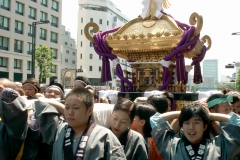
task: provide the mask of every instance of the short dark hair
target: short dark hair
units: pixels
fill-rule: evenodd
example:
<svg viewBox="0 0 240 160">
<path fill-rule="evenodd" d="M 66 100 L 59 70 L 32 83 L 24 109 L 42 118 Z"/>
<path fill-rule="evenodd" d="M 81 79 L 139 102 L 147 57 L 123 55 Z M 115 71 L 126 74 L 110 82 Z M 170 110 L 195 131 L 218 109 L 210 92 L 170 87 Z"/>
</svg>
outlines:
<svg viewBox="0 0 240 160">
<path fill-rule="evenodd" d="M 199 103 L 188 103 L 190 104 L 186 104 L 181 108 L 181 112 L 179 118 L 179 126 L 182 127 L 184 122 L 187 121 L 193 117 L 196 116 L 201 118 L 204 124 L 205 126 L 205 124 L 209 124 L 209 116 L 208 112 L 204 106 L 203 106 Z"/>
<path fill-rule="evenodd" d="M 76 80 L 80 80 L 86 83 L 87 85 L 84 84 L 84 86 L 90 85 L 91 83 L 89 79 L 83 76 L 78 76 L 75 78 L 75 82 Z"/>
<path fill-rule="evenodd" d="M 147 102 L 152 105 L 152 106 L 156 108 L 157 112 L 161 113 L 165 113 L 166 112 L 168 108 L 168 104 L 167 97 L 161 94 L 155 94 L 157 95 L 153 95 L 149 97 L 148 96 Z"/>
<path fill-rule="evenodd" d="M 82 101 L 85 105 L 87 109 L 93 106 L 94 104 L 93 94 L 87 89 L 85 88 L 73 88 L 67 95 L 65 99 L 65 102 L 68 97 L 73 95 L 81 99 Z"/>
<path fill-rule="evenodd" d="M 167 98 L 171 101 L 171 105 L 173 103 L 174 99 L 174 95 L 171 93 L 167 91 L 165 91 L 161 94 L 167 97 L 165 98 Z"/>
<path fill-rule="evenodd" d="M 233 97 L 233 102 L 229 102 L 232 104 L 236 103 L 236 102 L 240 101 L 240 94 L 237 92 L 233 92 L 231 91 L 226 94 L 227 95 L 232 95 Z"/>
<path fill-rule="evenodd" d="M 124 98 L 120 99 L 118 99 L 116 104 L 114 106 L 113 111 L 121 110 L 127 113 L 127 115 L 128 113 L 131 120 L 131 122 L 132 122 L 135 116 L 136 107 L 134 103 L 134 102 L 131 101 L 131 100 Z"/>
<path fill-rule="evenodd" d="M 156 109 L 150 104 L 146 102 L 142 102 L 134 104 L 136 105 L 136 112 L 135 116 L 136 115 L 141 119 L 145 120 L 145 124 L 143 128 L 144 137 L 151 137 L 151 134 L 152 128 L 150 124 L 150 117 L 154 115 L 156 113 Z"/>
<path fill-rule="evenodd" d="M 29 83 L 36 87 L 37 91 L 36 89 L 36 92 L 39 93 L 41 89 L 38 81 L 34 78 L 30 78 L 26 80 L 22 83 L 22 87 L 24 88 L 24 85 L 28 83 Z"/>
<path fill-rule="evenodd" d="M 227 96 L 228 95 L 218 94 L 214 94 L 212 95 L 208 98 L 206 102 L 208 103 L 209 102 L 215 99 L 220 98 L 226 98 Z M 217 109 L 219 105 L 217 104 L 213 106 L 212 105 L 211 109 L 215 109 L 216 110 Z"/>
</svg>

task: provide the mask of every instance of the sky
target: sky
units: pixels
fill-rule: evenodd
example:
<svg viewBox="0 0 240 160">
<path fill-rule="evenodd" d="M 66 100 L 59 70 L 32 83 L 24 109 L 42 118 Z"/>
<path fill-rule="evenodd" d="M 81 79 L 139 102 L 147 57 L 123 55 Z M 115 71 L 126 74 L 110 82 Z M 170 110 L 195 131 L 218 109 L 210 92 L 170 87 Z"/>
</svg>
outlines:
<svg viewBox="0 0 240 160">
<path fill-rule="evenodd" d="M 189 24 L 189 17 L 194 11 L 203 16 L 203 27 L 201 31 L 201 37 L 205 35 L 210 35 L 212 42 L 212 47 L 207 52 L 205 59 L 218 59 L 219 77 L 219 81 L 222 74 L 231 76 L 235 71 L 235 69 L 225 69 L 225 65 L 235 62 L 240 62 L 240 35 L 230 35 L 234 32 L 240 32 L 240 0 L 232 0 L 228 1 L 224 0 L 169 0 L 171 4 L 171 8 L 163 10 L 179 21 L 184 23 Z M 71 33 L 71 37 L 77 41 L 77 29 L 78 7 L 78 0 L 62 0 L 62 25 L 64 25 Z M 141 12 L 143 7 L 142 0 L 111 0 L 123 14 L 130 18 L 131 20 L 137 17 Z M 186 60 L 186 65 L 191 63 L 191 60 Z"/>
</svg>

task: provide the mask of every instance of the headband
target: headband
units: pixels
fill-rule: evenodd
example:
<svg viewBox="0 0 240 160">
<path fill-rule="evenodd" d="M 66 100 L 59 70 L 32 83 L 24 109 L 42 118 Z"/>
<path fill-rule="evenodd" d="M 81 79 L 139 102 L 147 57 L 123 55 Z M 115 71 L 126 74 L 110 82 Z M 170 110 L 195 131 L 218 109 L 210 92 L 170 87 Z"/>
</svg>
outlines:
<svg viewBox="0 0 240 160">
<path fill-rule="evenodd" d="M 30 83 L 25 83 L 22 87 L 24 90 L 24 86 L 29 85 L 30 85 L 35 88 L 35 89 L 38 93 L 39 91 L 36 86 Z"/>
<path fill-rule="evenodd" d="M 221 103 L 228 102 L 232 102 L 233 100 L 233 95 L 232 94 L 227 97 L 225 98 L 217 98 L 212 100 L 208 102 L 207 101 L 208 107 L 209 108 L 211 108 L 216 105 Z"/>
<path fill-rule="evenodd" d="M 80 80 L 77 80 L 73 83 L 78 82 L 80 82 L 84 84 L 86 87 L 87 85 L 84 81 Z"/>
<path fill-rule="evenodd" d="M 57 88 L 61 91 L 62 95 L 63 98 L 64 96 L 64 94 L 61 88 L 55 85 L 50 85 L 46 90 L 47 92 L 48 89 L 54 87 L 52 88 Z"/>
</svg>

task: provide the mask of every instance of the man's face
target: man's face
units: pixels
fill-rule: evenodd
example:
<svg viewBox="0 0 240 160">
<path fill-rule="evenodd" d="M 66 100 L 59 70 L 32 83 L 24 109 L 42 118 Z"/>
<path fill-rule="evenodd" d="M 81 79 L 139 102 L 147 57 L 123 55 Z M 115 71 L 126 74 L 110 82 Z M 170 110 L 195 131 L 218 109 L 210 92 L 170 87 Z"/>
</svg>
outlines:
<svg viewBox="0 0 240 160">
<path fill-rule="evenodd" d="M 204 124 L 201 118 L 199 117 L 195 117 L 195 116 L 191 118 L 187 121 L 184 121 L 182 126 L 185 137 L 187 138 L 189 142 L 193 144 L 197 144 L 200 143 L 203 137 L 203 134 L 206 129 L 208 125 L 204 125 Z"/>
<path fill-rule="evenodd" d="M 210 112 L 215 113 L 229 114 L 231 111 L 231 104 L 229 102 L 226 102 L 218 104 L 218 107 L 217 105 L 215 109 L 210 109 Z"/>
<path fill-rule="evenodd" d="M 239 116 L 240 114 L 240 101 L 238 101 L 234 103 L 233 106 L 234 112 L 238 114 Z"/>
</svg>

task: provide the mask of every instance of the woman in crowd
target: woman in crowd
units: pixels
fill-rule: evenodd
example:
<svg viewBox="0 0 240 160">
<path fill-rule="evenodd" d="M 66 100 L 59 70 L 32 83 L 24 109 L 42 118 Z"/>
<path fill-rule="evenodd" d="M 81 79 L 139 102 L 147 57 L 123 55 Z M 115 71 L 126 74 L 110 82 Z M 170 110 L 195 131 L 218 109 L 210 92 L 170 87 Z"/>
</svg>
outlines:
<svg viewBox="0 0 240 160">
<path fill-rule="evenodd" d="M 148 155 L 145 143 L 145 141 L 142 135 L 134 131 L 129 128 L 135 116 L 135 106 L 133 102 L 127 99 L 122 98 L 124 99 L 119 99 L 115 105 L 114 106 L 113 111 L 110 118 L 110 123 L 111 129 L 112 131 L 119 140 L 123 147 L 127 158 L 127 160 L 136 160 L 134 159 L 141 160 L 146 160 L 148 159 Z"/>
<path fill-rule="evenodd" d="M 24 90 L 25 96 L 27 96 L 27 99 L 36 99 L 36 94 L 40 92 L 41 88 L 40 90 L 40 86 L 37 80 L 33 78 L 31 78 L 26 80 L 22 83 L 22 87 Z"/>
<path fill-rule="evenodd" d="M 133 121 L 131 125 L 131 129 L 136 131 L 140 133 L 144 138 L 147 144 L 147 148 L 148 152 L 149 160 L 163 160 L 163 159 L 159 153 L 156 146 L 151 134 L 152 129 L 150 125 L 150 117 L 154 115 L 156 113 L 156 109 L 151 105 L 145 102 L 139 102 L 141 103 L 136 103 L 136 113 Z"/>
<path fill-rule="evenodd" d="M 237 92 L 230 92 L 226 94 L 228 95 L 232 94 L 233 96 L 233 101 L 229 103 L 233 104 L 232 105 L 232 108 L 235 113 L 239 115 L 240 115 L 240 94 Z"/>
<path fill-rule="evenodd" d="M 64 91 L 63 86 L 59 83 L 55 83 L 57 82 L 52 81 L 46 89 L 45 98 L 52 98 L 62 100 L 64 97 Z"/>
<path fill-rule="evenodd" d="M 90 83 L 89 79 L 83 76 L 79 76 L 75 78 L 74 87 L 75 88 L 81 87 L 82 88 L 87 87 L 85 86 L 90 85 Z"/>
<path fill-rule="evenodd" d="M 185 159 L 183 160 L 192 159 L 209 159 L 216 160 L 214 159 L 225 160 L 230 159 L 235 157 L 239 153 L 240 149 L 239 145 L 240 141 L 240 118 L 235 115 L 229 116 L 229 115 L 214 113 L 208 113 L 207 109 L 200 104 L 196 103 L 191 103 L 184 106 L 181 110 L 181 112 L 177 111 L 170 112 L 162 114 L 157 113 L 150 118 L 150 122 L 153 129 L 152 134 L 153 137 L 160 153 L 164 159 L 170 159 L 174 160 Z M 216 121 L 227 122 L 221 124 L 222 134 L 218 136 L 213 138 L 209 138 L 208 125 L 210 120 Z M 179 125 L 183 130 L 183 136 L 179 138 L 175 137 L 175 133 L 172 129 L 168 123 L 168 120 L 174 119 L 179 117 Z"/>
<path fill-rule="evenodd" d="M 171 111 L 171 101 L 169 100 L 168 99 L 165 95 L 159 94 L 155 94 L 157 95 L 153 95 L 149 97 L 148 96 L 147 102 L 152 105 L 152 106 L 156 108 L 157 112 L 162 113 L 168 112 Z"/>
</svg>

